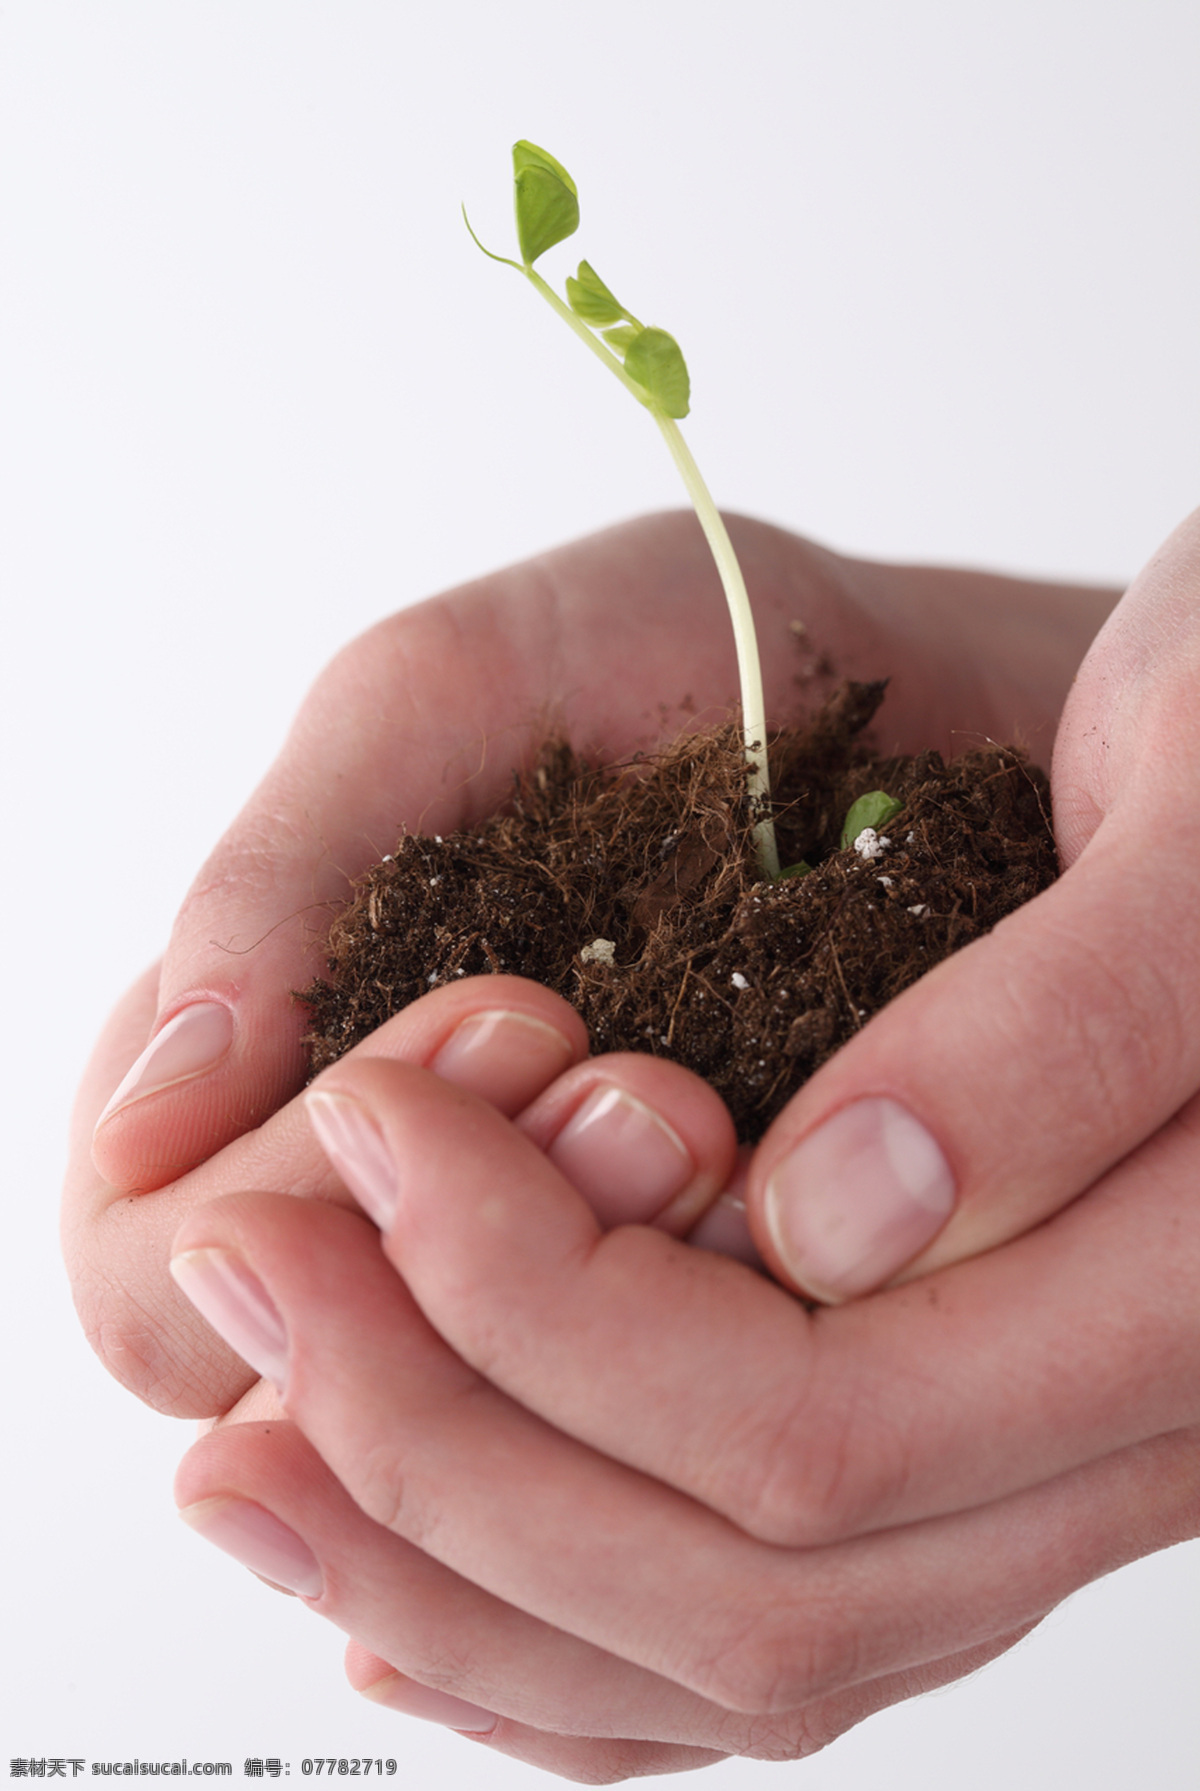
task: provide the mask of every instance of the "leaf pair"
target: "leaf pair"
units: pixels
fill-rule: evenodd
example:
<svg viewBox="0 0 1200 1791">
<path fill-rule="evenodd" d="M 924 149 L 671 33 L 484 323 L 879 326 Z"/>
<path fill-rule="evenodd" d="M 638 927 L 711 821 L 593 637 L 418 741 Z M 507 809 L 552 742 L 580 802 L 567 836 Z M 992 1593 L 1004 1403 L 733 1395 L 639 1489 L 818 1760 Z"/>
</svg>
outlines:
<svg viewBox="0 0 1200 1791">
<path fill-rule="evenodd" d="M 625 371 L 645 393 L 647 402 L 670 419 L 688 415 L 691 384 L 682 352 L 673 337 L 661 329 L 643 326 L 619 301 L 586 260 L 580 262 L 576 276 L 567 278 L 566 293 L 571 310 L 591 328 L 598 330 L 611 351 L 623 360 Z M 580 219 L 577 189 L 570 175 L 555 157 L 524 139 L 513 146 L 514 192 L 518 239 L 526 271 L 546 251 L 576 232 Z"/>
<path fill-rule="evenodd" d="M 565 287 L 570 308 L 592 328 L 600 328 L 604 340 L 623 360 L 626 372 L 641 385 L 667 417 L 680 418 L 689 414 L 690 382 L 683 355 L 675 339 L 659 328 L 643 326 L 619 301 L 586 260 L 580 262 L 576 277 L 568 277 Z"/>
</svg>

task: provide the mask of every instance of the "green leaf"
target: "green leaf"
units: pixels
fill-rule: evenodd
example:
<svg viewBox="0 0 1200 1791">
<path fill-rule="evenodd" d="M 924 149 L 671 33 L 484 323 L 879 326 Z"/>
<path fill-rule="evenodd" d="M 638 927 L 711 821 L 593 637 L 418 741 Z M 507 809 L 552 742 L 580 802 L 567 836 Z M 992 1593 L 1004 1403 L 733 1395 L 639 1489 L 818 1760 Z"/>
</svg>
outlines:
<svg viewBox="0 0 1200 1791">
<path fill-rule="evenodd" d="M 622 355 L 626 353 L 630 345 L 641 332 L 637 326 L 627 323 L 602 332 L 604 340 Z"/>
<path fill-rule="evenodd" d="M 577 194 L 575 183 L 565 167 L 548 152 L 528 140 L 520 140 L 512 147 L 514 175 L 518 175 L 529 167 L 539 167 L 556 176 L 569 190 L 573 196 Z"/>
<path fill-rule="evenodd" d="M 610 290 L 585 260 L 580 263 L 576 277 L 568 277 L 566 283 L 567 299 L 573 311 L 591 325 L 615 324 L 628 315 Z"/>
<path fill-rule="evenodd" d="M 523 261 L 528 267 L 550 248 L 572 235 L 578 227 L 580 218 L 576 186 L 567 171 L 547 152 L 524 139 L 513 145 L 514 193 L 518 238 Z"/>
<path fill-rule="evenodd" d="M 690 382 L 684 358 L 676 341 L 666 331 L 650 327 L 641 331 L 630 344 L 625 354 L 625 370 L 646 392 L 654 405 L 669 417 L 681 418 L 689 414 Z"/>
<path fill-rule="evenodd" d="M 864 794 L 853 803 L 846 815 L 842 830 L 840 844 L 843 849 L 853 846 L 855 840 L 864 829 L 872 828 L 877 831 L 902 809 L 903 803 L 878 789 Z"/>
<path fill-rule="evenodd" d="M 811 873 L 814 867 L 806 861 L 802 860 L 780 870 L 777 881 L 800 878 Z"/>
</svg>

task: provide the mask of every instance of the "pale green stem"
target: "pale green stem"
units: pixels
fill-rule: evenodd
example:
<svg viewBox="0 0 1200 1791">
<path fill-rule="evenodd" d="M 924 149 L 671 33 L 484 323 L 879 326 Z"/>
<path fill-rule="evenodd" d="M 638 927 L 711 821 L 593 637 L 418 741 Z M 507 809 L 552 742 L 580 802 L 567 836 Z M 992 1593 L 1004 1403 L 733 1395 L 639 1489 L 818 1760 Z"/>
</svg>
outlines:
<svg viewBox="0 0 1200 1791">
<path fill-rule="evenodd" d="M 576 334 L 624 385 L 637 400 L 648 408 L 645 392 L 626 372 L 621 362 L 612 352 L 570 308 L 532 266 L 510 263 L 519 269 Z"/>
<path fill-rule="evenodd" d="M 715 560 L 729 608 L 736 646 L 746 758 L 749 768 L 748 784 L 753 812 L 759 815 L 754 831 L 759 866 L 765 879 L 774 880 L 779 876 L 780 866 L 773 822 L 771 817 L 765 703 L 755 628 L 743 576 L 725 525 L 676 422 L 656 410 L 652 411 L 678 467 Z"/>
<path fill-rule="evenodd" d="M 742 573 L 723 521 L 676 422 L 648 401 L 643 388 L 627 374 L 621 362 L 530 265 L 510 264 L 518 267 L 552 307 L 656 420 L 680 472 L 715 561 L 729 609 L 736 646 L 751 811 L 757 816 L 753 830 L 759 868 L 765 880 L 778 879 L 780 867 L 773 821 L 771 817 L 765 704 L 755 627 Z"/>
</svg>

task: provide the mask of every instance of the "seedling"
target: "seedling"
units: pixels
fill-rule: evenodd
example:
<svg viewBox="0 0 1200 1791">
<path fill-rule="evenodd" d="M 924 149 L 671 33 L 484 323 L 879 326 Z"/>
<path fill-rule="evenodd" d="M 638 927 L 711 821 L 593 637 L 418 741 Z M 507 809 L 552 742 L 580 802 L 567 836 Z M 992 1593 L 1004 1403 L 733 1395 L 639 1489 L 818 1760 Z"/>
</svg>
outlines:
<svg viewBox="0 0 1200 1791">
<path fill-rule="evenodd" d="M 880 789 L 866 793 L 851 804 L 844 821 L 839 845 L 844 849 L 851 846 L 862 832 L 868 828 L 877 832 L 901 810 L 903 804 Z"/>
<path fill-rule="evenodd" d="M 872 848 L 878 840 L 878 830 L 901 810 L 903 804 L 880 789 L 863 794 L 850 806 L 843 823 L 839 844 L 843 850 L 853 847 L 861 850 L 860 841 Z M 804 859 L 779 871 L 779 881 L 810 875 L 814 867 Z M 878 850 L 868 849 L 863 855 L 878 856 Z M 878 843 L 884 847 L 891 842 L 884 840 Z"/>
<path fill-rule="evenodd" d="M 765 881 L 779 878 L 780 868 L 770 802 L 764 697 L 756 633 L 742 573 L 721 517 L 677 424 L 689 412 L 690 382 L 685 360 L 675 339 L 664 330 L 642 324 L 615 296 L 586 260 L 580 262 L 575 277 L 567 277 L 565 302 L 534 267 L 544 252 L 576 233 L 580 217 L 576 185 L 563 166 L 545 151 L 524 139 L 513 146 L 514 192 L 520 262 L 491 252 L 479 240 L 464 213 L 464 221 L 478 247 L 490 258 L 518 270 L 654 418 L 678 468 L 714 558 L 728 604 L 736 645 L 749 793 L 758 866 Z"/>
</svg>

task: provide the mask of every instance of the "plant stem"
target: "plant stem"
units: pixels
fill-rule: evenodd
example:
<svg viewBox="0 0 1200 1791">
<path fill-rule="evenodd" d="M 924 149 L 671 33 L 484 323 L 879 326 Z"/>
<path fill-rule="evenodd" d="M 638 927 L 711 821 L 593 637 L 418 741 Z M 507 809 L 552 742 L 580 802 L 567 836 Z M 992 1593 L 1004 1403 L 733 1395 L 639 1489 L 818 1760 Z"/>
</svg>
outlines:
<svg viewBox="0 0 1200 1791">
<path fill-rule="evenodd" d="M 770 784 L 767 758 L 765 704 L 756 634 L 743 576 L 725 525 L 676 422 L 655 410 L 655 417 L 683 479 L 714 558 L 725 593 L 734 632 L 741 694 L 743 731 L 752 812 L 757 813 L 754 832 L 759 867 L 765 880 L 778 879 L 780 866 L 773 822 L 770 813 Z"/>
<path fill-rule="evenodd" d="M 532 266 L 510 263 L 519 269 L 576 334 L 625 386 L 640 404 L 651 410 L 644 391 L 626 372 L 620 360 L 570 308 Z"/>
</svg>

